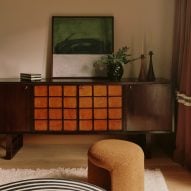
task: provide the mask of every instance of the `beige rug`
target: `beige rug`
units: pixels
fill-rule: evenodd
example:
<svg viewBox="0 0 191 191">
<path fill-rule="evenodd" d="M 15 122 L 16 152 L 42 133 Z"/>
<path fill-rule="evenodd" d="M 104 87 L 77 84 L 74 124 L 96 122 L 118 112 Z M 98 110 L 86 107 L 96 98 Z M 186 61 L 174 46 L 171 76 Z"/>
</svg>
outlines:
<svg viewBox="0 0 191 191">
<path fill-rule="evenodd" d="M 1 169 L 0 167 L 0 184 L 4 184 L 7 183 L 26 179 L 39 178 L 58 178 L 69 179 L 85 181 L 87 180 L 87 168 L 66 168 L 46 169 L 38 169 L 34 170 L 30 169 Z M 156 169 L 157 170 L 152 170 L 146 169 L 145 172 L 145 191 L 168 191 L 164 178 L 160 170 Z"/>
</svg>

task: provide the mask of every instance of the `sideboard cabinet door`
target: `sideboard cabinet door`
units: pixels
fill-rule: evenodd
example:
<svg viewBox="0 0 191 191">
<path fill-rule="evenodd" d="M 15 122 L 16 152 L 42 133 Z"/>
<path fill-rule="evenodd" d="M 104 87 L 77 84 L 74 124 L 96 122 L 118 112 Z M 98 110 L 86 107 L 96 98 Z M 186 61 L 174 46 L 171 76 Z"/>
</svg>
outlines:
<svg viewBox="0 0 191 191">
<path fill-rule="evenodd" d="M 58 132 L 71 131 L 69 132 L 77 131 L 77 86 L 75 85 L 49 84 L 43 84 L 41 85 L 35 85 L 34 88 L 34 130 L 37 131 L 54 132 Z"/>
<path fill-rule="evenodd" d="M 3 133 L 25 132 L 29 132 L 30 130 L 32 115 L 32 109 L 33 103 L 31 95 L 32 95 L 32 88 L 30 85 L 24 84 L 0 84 L 0 132 Z"/>
<path fill-rule="evenodd" d="M 123 109 L 122 104 L 122 85 L 88 84 L 73 85 L 59 84 L 42 84 L 40 85 L 35 85 L 33 94 L 34 98 L 34 131 L 55 132 L 78 132 L 119 131 L 123 131 L 123 117 L 122 113 Z"/>
<path fill-rule="evenodd" d="M 137 84 L 129 85 L 127 89 L 127 130 L 130 131 L 172 131 L 172 97 L 171 88 L 170 84 L 158 84 L 152 83 L 154 84 Z"/>
</svg>

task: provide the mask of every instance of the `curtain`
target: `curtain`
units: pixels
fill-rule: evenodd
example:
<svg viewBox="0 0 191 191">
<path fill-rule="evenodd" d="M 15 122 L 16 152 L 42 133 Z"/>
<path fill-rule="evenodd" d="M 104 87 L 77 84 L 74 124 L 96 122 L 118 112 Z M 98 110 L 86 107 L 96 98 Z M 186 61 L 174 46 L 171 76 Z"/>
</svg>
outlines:
<svg viewBox="0 0 191 191">
<path fill-rule="evenodd" d="M 177 117 L 176 136 L 176 147 L 174 155 L 175 160 L 187 167 L 191 169 L 191 0 L 175 0 L 175 14 L 174 35 L 173 58 L 172 76 L 176 90 L 177 100 Z"/>
</svg>

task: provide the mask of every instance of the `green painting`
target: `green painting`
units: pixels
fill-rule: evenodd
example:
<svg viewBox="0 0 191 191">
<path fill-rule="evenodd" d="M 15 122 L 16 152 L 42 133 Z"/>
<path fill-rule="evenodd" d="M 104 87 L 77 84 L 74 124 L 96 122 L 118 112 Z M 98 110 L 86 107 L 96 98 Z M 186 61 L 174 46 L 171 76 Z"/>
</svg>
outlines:
<svg viewBox="0 0 191 191">
<path fill-rule="evenodd" d="M 52 21 L 53 49 L 53 54 L 109 54 L 113 52 L 113 46 L 114 48 L 113 41 L 113 16 L 84 17 L 76 16 L 78 17 L 54 16 Z"/>
</svg>

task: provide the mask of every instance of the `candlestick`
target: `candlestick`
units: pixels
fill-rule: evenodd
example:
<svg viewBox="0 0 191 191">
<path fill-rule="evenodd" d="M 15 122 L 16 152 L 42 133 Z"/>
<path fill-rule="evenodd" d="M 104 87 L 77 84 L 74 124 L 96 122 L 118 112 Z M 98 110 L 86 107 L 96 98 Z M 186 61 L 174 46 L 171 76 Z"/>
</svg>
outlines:
<svg viewBox="0 0 191 191">
<path fill-rule="evenodd" d="M 153 66 L 152 60 L 153 52 L 151 51 L 149 51 L 150 60 L 148 72 L 147 76 L 147 80 L 150 81 L 155 81 L 155 76 Z"/>
<path fill-rule="evenodd" d="M 144 59 L 145 61 L 145 57 L 142 53 L 141 58 L 141 64 L 140 71 L 138 79 L 140 81 L 146 81 L 146 71 L 145 64 Z"/>
</svg>

